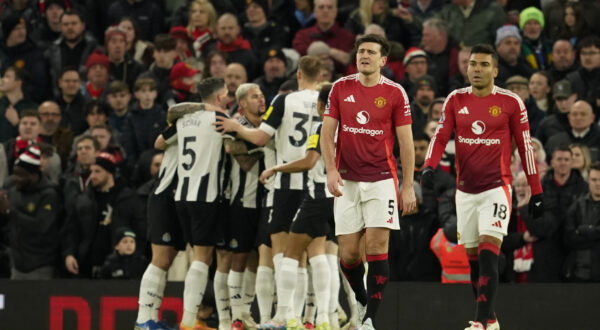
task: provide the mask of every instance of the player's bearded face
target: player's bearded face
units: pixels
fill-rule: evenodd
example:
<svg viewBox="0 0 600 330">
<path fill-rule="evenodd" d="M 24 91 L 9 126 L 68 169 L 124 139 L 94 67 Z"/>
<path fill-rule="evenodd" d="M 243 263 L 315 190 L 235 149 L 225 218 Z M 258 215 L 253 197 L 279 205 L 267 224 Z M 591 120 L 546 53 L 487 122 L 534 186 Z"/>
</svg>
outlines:
<svg viewBox="0 0 600 330">
<path fill-rule="evenodd" d="M 484 88 L 494 84 L 494 79 L 497 75 L 498 70 L 496 65 L 493 61 L 492 54 L 475 53 L 470 56 L 469 63 L 467 69 L 467 74 L 470 81 L 473 87 L 478 88 Z"/>
<path fill-rule="evenodd" d="M 369 42 L 365 42 L 360 45 L 357 52 L 356 59 L 356 64 L 359 72 L 366 75 L 369 75 L 379 71 L 386 64 L 387 57 L 382 56 L 381 51 L 381 46 L 377 43 Z"/>
</svg>

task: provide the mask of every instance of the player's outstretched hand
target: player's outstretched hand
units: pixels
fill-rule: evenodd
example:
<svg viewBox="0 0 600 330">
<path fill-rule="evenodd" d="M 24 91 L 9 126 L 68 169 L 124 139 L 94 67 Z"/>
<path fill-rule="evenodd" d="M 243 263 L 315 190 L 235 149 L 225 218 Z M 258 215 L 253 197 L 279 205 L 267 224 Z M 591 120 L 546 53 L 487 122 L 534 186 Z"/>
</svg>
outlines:
<svg viewBox="0 0 600 330">
<path fill-rule="evenodd" d="M 275 174 L 275 172 L 273 168 L 270 168 L 265 170 L 260 174 L 259 181 L 264 185 L 268 184 L 267 183 L 267 180 Z"/>
<path fill-rule="evenodd" d="M 327 186 L 330 193 L 335 197 L 342 197 L 342 193 L 338 186 L 344 186 L 343 181 L 338 171 L 336 170 L 330 170 L 332 171 L 327 171 Z"/>
<path fill-rule="evenodd" d="M 422 170 L 421 171 L 421 186 L 424 187 L 428 189 L 433 189 L 433 182 L 434 170 L 429 165 Z"/>
<path fill-rule="evenodd" d="M 400 205 L 402 212 L 402 216 L 409 215 L 413 214 L 417 212 L 417 203 L 415 193 L 413 188 L 407 189 L 403 187 L 400 193 Z"/>
<path fill-rule="evenodd" d="M 215 130 L 223 134 L 227 132 L 233 132 L 237 130 L 238 126 L 240 126 L 240 124 L 237 120 L 228 118 L 216 117 L 216 122 L 212 125 L 215 125 Z"/>
<path fill-rule="evenodd" d="M 529 213 L 532 218 L 538 218 L 542 217 L 544 213 L 543 196 L 542 194 L 532 195 L 529 201 Z"/>
</svg>

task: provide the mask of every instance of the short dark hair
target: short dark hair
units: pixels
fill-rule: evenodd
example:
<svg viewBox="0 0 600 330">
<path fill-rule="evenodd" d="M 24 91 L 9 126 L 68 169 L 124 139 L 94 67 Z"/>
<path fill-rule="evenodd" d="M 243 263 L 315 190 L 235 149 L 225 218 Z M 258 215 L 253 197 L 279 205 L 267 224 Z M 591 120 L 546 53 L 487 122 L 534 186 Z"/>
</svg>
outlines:
<svg viewBox="0 0 600 330">
<path fill-rule="evenodd" d="M 430 140 L 430 137 L 426 134 L 424 132 L 420 132 L 418 131 L 416 132 L 415 132 L 413 137 L 413 141 L 427 141 L 429 144 Z"/>
<path fill-rule="evenodd" d="M 147 87 L 152 91 L 153 91 L 157 90 L 156 85 L 156 81 L 152 78 L 139 78 L 135 81 L 134 86 L 134 91 L 136 92 L 141 90 L 142 88 Z"/>
<path fill-rule="evenodd" d="M 357 52 L 359 47 L 362 43 L 370 42 L 380 44 L 381 48 L 381 52 L 382 56 L 388 56 L 390 52 L 391 48 L 391 47 L 388 41 L 383 37 L 378 35 L 372 34 L 368 34 L 356 39 L 354 47 Z"/>
<path fill-rule="evenodd" d="M 103 129 L 105 130 L 112 135 L 113 133 L 113 131 L 111 127 L 105 124 L 97 124 L 99 125 L 95 125 L 89 128 L 90 134 L 92 130 L 99 129 Z"/>
<path fill-rule="evenodd" d="M 110 106 L 106 101 L 100 100 L 90 100 L 84 107 L 84 113 L 86 117 L 94 111 L 105 114 L 108 117 L 111 110 Z"/>
<path fill-rule="evenodd" d="M 26 82 L 28 77 L 26 71 L 22 69 L 20 69 L 14 66 L 10 66 L 4 71 L 3 75 L 7 73 L 6 72 L 10 70 L 10 71 L 14 72 L 15 76 L 15 80 L 21 81 L 25 83 Z"/>
<path fill-rule="evenodd" d="M 33 117 L 37 118 L 40 123 L 41 121 L 41 119 L 39 114 L 37 110 L 33 109 L 26 109 L 20 112 L 19 118 L 21 119 L 25 117 Z"/>
<path fill-rule="evenodd" d="M 100 149 L 100 144 L 96 138 L 89 134 L 83 134 L 85 135 L 81 135 L 76 138 L 74 144 L 76 148 L 81 141 L 85 140 L 89 140 L 92 141 L 93 147 L 94 145 L 95 150 L 99 151 Z"/>
<path fill-rule="evenodd" d="M 220 78 L 212 77 L 203 79 L 198 85 L 199 94 L 202 100 L 205 101 L 211 98 L 214 93 L 226 87 L 225 86 L 224 79 Z"/>
<path fill-rule="evenodd" d="M 129 93 L 130 91 L 128 85 L 124 82 L 119 80 L 115 80 L 110 83 L 108 89 L 108 94 L 114 94 L 118 93 L 125 92 Z"/>
<path fill-rule="evenodd" d="M 61 71 L 59 78 L 61 78 L 63 77 L 65 73 L 72 71 L 76 72 L 79 78 L 80 79 L 81 79 L 81 75 L 78 70 L 75 66 L 65 66 Z"/>
<path fill-rule="evenodd" d="M 471 49 L 470 55 L 477 54 L 488 54 L 492 56 L 492 59 L 495 65 L 497 65 L 499 59 L 498 55 L 496 51 L 491 45 L 487 44 L 475 44 Z"/>
<path fill-rule="evenodd" d="M 332 83 L 327 82 L 320 84 L 318 99 L 318 101 L 319 101 L 325 105 L 329 102 L 328 101 L 329 95 L 333 85 Z"/>
<path fill-rule="evenodd" d="M 572 157 L 572 151 L 569 147 L 568 145 L 561 145 L 552 151 L 552 158 L 554 158 L 554 156 L 556 153 L 557 152 L 568 152 Z"/>
<path fill-rule="evenodd" d="M 60 18 L 60 20 L 61 22 L 63 17 L 68 15 L 71 16 L 78 16 L 78 17 L 82 23 L 85 23 L 85 19 L 83 14 L 78 10 L 73 8 L 71 8 L 64 11 Z"/>
<path fill-rule="evenodd" d="M 176 48 L 176 40 L 169 34 L 163 33 L 165 34 L 158 34 L 154 39 L 154 44 L 153 42 L 154 48 L 155 50 L 168 51 L 177 49 Z"/>
<path fill-rule="evenodd" d="M 590 166 L 590 172 L 591 170 L 600 171 L 600 161 L 597 161 L 593 162 Z"/>
<path fill-rule="evenodd" d="M 577 45 L 577 49 L 579 53 L 583 48 L 594 47 L 600 49 L 600 38 L 594 35 L 590 35 L 580 40 L 578 44 Z"/>
</svg>

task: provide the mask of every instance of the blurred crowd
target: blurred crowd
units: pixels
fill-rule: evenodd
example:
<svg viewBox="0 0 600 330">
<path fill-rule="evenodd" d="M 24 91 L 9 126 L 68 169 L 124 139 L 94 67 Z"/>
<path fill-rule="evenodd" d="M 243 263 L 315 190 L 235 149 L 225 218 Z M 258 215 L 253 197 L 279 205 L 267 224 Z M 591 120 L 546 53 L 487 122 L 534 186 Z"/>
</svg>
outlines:
<svg viewBox="0 0 600 330">
<path fill-rule="evenodd" d="M 530 219 L 526 208 L 530 193 L 516 152 L 512 169 L 515 181 L 511 227 L 503 245 L 502 278 L 506 281 L 527 282 L 600 281 L 600 164 L 600 49 L 600 0 L 451 0 L 151 0 L 0 0 L 1 39 L 0 44 L 0 205 L 0 276 L 26 280 L 34 270 L 37 278 L 66 277 L 140 278 L 150 257 L 146 235 L 146 200 L 159 176 L 162 153 L 154 148 L 154 140 L 166 126 L 167 107 L 181 102 L 200 101 L 197 84 L 206 77 L 223 78 L 229 93 L 220 105 L 234 115 L 239 111 L 234 92 L 244 82 L 258 83 L 268 104 L 278 94 L 298 89 L 295 74 L 300 56 L 316 55 L 324 62 L 323 79 L 330 82 L 357 71 L 352 42 L 362 34 L 384 35 L 393 46 L 382 74 L 401 84 L 410 96 L 416 154 L 415 183 L 442 111 L 445 97 L 454 89 L 468 86 L 467 69 L 470 47 L 478 42 L 494 45 L 499 56 L 497 85 L 516 93 L 526 105 L 547 208 L 543 218 Z M 401 220 L 402 231 L 392 232 L 390 254 L 392 280 L 441 281 L 449 260 L 440 250 L 456 251 L 455 172 L 453 144 L 449 142 L 432 191 L 416 186 L 420 212 Z"/>
</svg>

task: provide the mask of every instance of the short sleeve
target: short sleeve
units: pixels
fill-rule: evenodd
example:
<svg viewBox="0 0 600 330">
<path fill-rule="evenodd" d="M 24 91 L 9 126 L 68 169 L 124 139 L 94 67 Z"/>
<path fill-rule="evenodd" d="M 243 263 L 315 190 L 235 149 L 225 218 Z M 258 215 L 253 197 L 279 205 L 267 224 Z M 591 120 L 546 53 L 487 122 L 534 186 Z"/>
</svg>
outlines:
<svg viewBox="0 0 600 330">
<path fill-rule="evenodd" d="M 412 124 L 411 111 L 409 99 L 403 87 L 398 86 L 395 95 L 395 101 L 393 106 L 392 113 L 394 127 L 398 127 Z"/>
<path fill-rule="evenodd" d="M 285 99 L 287 94 L 281 95 L 275 97 L 267 110 L 263 116 L 261 124 L 259 128 L 271 136 L 273 136 L 275 132 L 280 126 L 284 115 L 285 109 Z"/>
<path fill-rule="evenodd" d="M 324 114 L 324 116 L 326 116 L 339 120 L 339 110 L 338 91 L 340 87 L 340 85 L 339 81 L 334 83 L 330 91 Z"/>
</svg>

